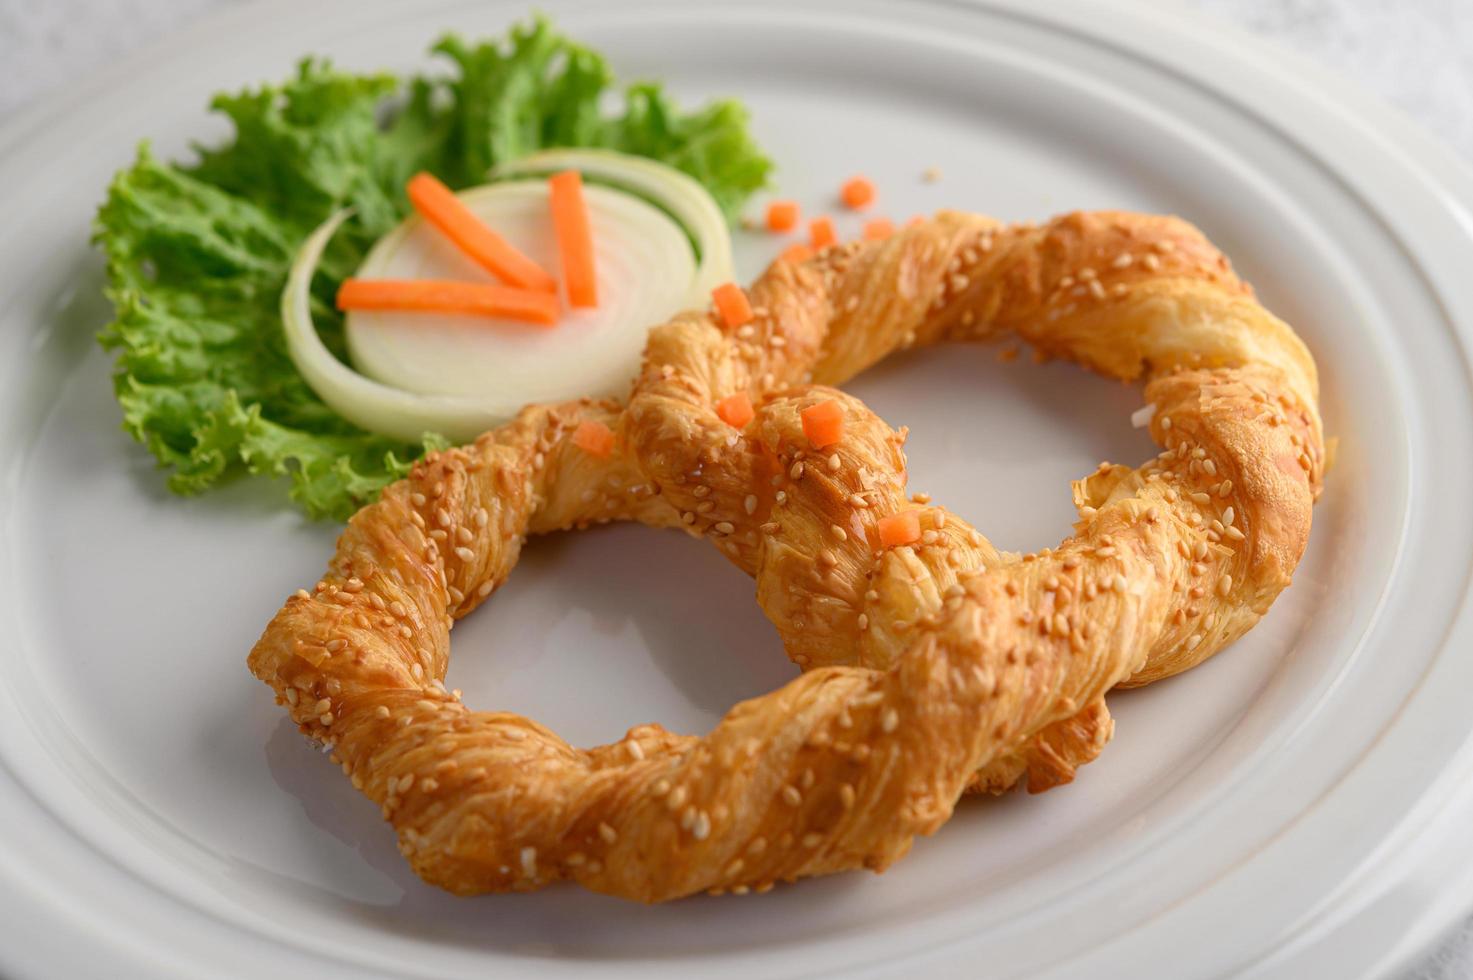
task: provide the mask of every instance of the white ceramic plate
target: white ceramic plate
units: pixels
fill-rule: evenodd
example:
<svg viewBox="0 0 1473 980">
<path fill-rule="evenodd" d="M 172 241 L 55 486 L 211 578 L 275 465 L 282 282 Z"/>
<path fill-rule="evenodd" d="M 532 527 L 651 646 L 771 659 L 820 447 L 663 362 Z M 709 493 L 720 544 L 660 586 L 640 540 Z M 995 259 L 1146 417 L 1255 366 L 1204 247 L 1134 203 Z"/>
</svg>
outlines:
<svg viewBox="0 0 1473 980">
<path fill-rule="evenodd" d="M 104 356 L 91 339 L 107 314 L 87 225 L 105 182 L 143 135 L 170 155 L 222 129 L 200 109 L 213 90 L 283 76 L 303 52 L 327 52 L 353 68 L 413 68 L 437 31 L 500 32 L 521 3 L 359 1 L 241 8 L 15 122 L 0 138 L 0 636 L 0 970 L 9 976 L 197 977 L 311 970 L 314 976 L 782 976 L 824 973 L 1022 976 L 1354 976 L 1384 973 L 1445 925 L 1469 894 L 1471 800 L 1453 793 L 1470 771 L 1473 621 L 1466 604 L 1473 539 L 1473 397 L 1467 349 L 1473 323 L 1473 180 L 1390 114 L 1200 26 L 1129 4 L 826 2 L 741 4 L 545 2 L 567 31 L 607 51 L 624 77 L 660 76 L 687 98 L 727 92 L 746 99 L 785 193 L 824 209 L 840 180 L 860 167 L 875 178 L 892 217 L 948 205 L 1029 219 L 1076 207 L 1176 211 L 1200 225 L 1314 349 L 1324 377 L 1324 416 L 1340 450 L 1296 584 L 1248 639 L 1187 676 L 1112 698 L 1118 736 L 1073 786 L 1041 796 L 972 803 L 883 877 L 854 874 L 804 882 L 758 898 L 699 898 L 650 909 L 564 887 L 529 896 L 451 899 L 410 875 L 374 808 L 299 736 L 244 667 L 245 653 L 282 599 L 323 567 L 335 528 L 304 523 L 272 489 L 246 482 L 192 501 L 169 496 L 146 454 L 120 434 Z M 778 685 L 791 673 L 743 578 L 700 542 L 626 526 L 537 542 L 504 592 L 456 632 L 451 680 L 474 706 L 522 710 L 587 744 L 649 719 L 698 733 L 736 700 Z M 999 365 L 986 350 L 956 349 L 895 359 L 851 386 L 893 423 L 912 426 L 912 479 L 1012 549 L 1054 544 L 1070 521 L 1067 482 L 1104 458 L 1136 462 L 1151 450 L 1127 420 L 1140 395 L 1064 366 Z M 740 242 L 747 274 L 777 247 L 760 234 Z"/>
</svg>

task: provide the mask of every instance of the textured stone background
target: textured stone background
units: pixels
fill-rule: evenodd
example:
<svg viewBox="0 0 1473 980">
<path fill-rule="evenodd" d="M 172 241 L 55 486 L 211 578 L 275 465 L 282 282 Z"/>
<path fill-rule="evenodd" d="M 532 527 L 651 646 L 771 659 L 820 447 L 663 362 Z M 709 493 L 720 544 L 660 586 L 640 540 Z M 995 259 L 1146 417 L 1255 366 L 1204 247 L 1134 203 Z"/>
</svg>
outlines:
<svg viewBox="0 0 1473 980">
<path fill-rule="evenodd" d="M 1473 162 L 1473 0 L 1155 0 L 1199 11 L 1204 17 L 1230 23 L 1338 71 L 1397 106 Z M 210 11 L 244 0 L 0 0 L 0 118 L 76 77 Z M 1473 925 L 1472 921 L 1424 959 L 1404 980 L 1466 980 L 1473 977 Z"/>
</svg>

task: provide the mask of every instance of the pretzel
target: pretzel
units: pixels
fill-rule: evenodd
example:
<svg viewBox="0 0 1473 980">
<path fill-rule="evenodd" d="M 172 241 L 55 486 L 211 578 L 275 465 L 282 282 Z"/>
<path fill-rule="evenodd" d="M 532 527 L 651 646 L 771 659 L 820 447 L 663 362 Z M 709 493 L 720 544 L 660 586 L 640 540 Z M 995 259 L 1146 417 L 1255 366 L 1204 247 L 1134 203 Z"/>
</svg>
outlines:
<svg viewBox="0 0 1473 980">
<path fill-rule="evenodd" d="M 1070 214 L 1038 228 L 948 212 L 886 240 L 827 249 L 801 265 L 779 260 L 749 290 L 757 320 L 728 332 L 708 313 L 686 313 L 653 330 L 630 400 L 534 406 L 469 446 L 430 455 L 349 522 L 323 580 L 287 600 L 248 660 L 306 734 L 334 748 L 334 758 L 397 830 L 400 848 L 421 878 L 459 894 L 535 889 L 559 880 L 650 903 L 701 891 L 766 891 L 774 882 L 862 867 L 882 870 L 946 821 L 966 787 L 999 790 L 1024 777 L 1034 789 L 1065 781 L 1109 739 L 1106 691 L 1160 679 L 1199 663 L 1250 629 L 1288 582 L 1305 546 L 1325 467 L 1314 362 L 1292 330 L 1264 309 L 1200 232 L 1178 219 L 1118 213 Z M 611 745 L 577 750 L 534 721 L 509 713 L 471 711 L 444 684 L 451 627 L 506 579 L 528 535 L 626 519 L 706 537 L 755 580 L 758 599 L 803 673 L 776 692 L 738 704 L 703 738 L 644 724 Z M 1033 555 L 1001 553 L 961 518 L 907 496 L 903 437 L 836 385 L 898 349 L 942 341 L 987 341 L 1010 335 L 1111 377 L 1145 381 L 1150 433 L 1164 451 L 1137 468 L 1106 464 L 1072 486 L 1079 517 L 1073 537 Z M 831 400 L 843 411 L 843 439 L 817 451 L 803 433 L 802 410 Z M 879 548 L 878 520 L 918 509 L 923 533 L 914 544 Z M 580 448 L 570 434 L 586 421 L 607 425 L 618 439 L 606 459 Z M 722 422 L 713 404 L 744 390 L 759 408 L 741 431 Z"/>
</svg>

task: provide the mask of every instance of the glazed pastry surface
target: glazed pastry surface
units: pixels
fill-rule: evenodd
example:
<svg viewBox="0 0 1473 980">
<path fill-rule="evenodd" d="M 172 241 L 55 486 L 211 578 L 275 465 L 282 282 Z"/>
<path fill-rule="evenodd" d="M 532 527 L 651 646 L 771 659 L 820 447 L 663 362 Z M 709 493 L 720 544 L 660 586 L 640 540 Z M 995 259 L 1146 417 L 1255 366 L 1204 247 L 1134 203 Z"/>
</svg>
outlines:
<svg viewBox="0 0 1473 980">
<path fill-rule="evenodd" d="M 457 894 L 532 889 L 562 880 L 649 903 L 705 890 L 763 891 L 777 881 L 862 867 L 881 870 L 946 821 L 962 792 L 1064 784 L 1109 741 L 1112 724 L 1103 698 L 1115 686 L 1144 684 L 1192 667 L 1248 631 L 1287 585 L 1305 547 L 1325 465 L 1314 360 L 1290 328 L 1263 308 L 1207 239 L 1180 219 L 1124 213 L 1074 213 L 1034 227 L 949 211 L 885 240 L 827 249 L 802 265 L 778 261 L 748 290 L 757 320 L 728 331 L 708 313 L 686 313 L 653 330 L 629 400 L 534 406 L 469 446 L 431 455 L 351 520 L 322 581 L 288 600 L 249 655 L 249 664 L 308 735 L 328 743 L 355 786 L 380 805 L 418 875 Z M 703 738 L 642 725 L 614 744 L 580 750 L 524 716 L 470 709 L 443 686 L 451 626 L 504 582 L 529 535 L 625 519 L 706 537 L 755 580 L 758 599 L 803 674 L 774 693 L 738 704 Z M 1106 465 L 1073 485 L 1079 516 L 1073 537 L 1036 555 L 1000 553 L 959 515 L 907 496 L 903 434 L 834 387 L 898 349 L 946 341 L 991 341 L 1010 337 L 1113 378 L 1143 382 L 1159 454 L 1138 467 Z M 801 410 L 832 399 L 844 410 L 844 438 L 819 451 L 804 437 Z M 918 509 L 922 536 L 911 545 L 880 548 L 878 519 Z M 608 425 L 618 438 L 607 459 L 576 448 L 569 434 L 589 419 Z M 740 391 L 750 394 L 757 416 L 739 431 L 717 416 L 715 402 Z"/>
</svg>

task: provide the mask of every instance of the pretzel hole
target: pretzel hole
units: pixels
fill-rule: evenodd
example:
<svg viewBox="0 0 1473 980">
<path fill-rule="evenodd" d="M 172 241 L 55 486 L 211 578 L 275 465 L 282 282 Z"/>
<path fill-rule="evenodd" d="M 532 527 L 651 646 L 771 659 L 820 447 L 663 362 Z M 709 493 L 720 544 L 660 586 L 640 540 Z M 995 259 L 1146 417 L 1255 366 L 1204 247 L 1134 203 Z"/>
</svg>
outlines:
<svg viewBox="0 0 1473 980">
<path fill-rule="evenodd" d="M 513 575 L 482 607 L 456 625 L 446 687 L 463 689 L 465 703 L 480 708 L 511 711 L 537 719 L 574 745 L 596 745 L 619 740 L 630 727 L 655 722 L 676 733 L 701 734 L 713 727 L 736 701 L 774 691 L 797 675 L 773 627 L 753 600 L 753 581 L 712 547 L 678 532 L 627 524 L 539 536 L 529 542 Z"/>
<path fill-rule="evenodd" d="M 996 347 L 957 343 L 894 355 L 845 387 L 894 427 L 910 426 L 906 449 L 911 492 L 924 492 L 978 528 L 1000 549 L 1027 552 L 1053 546 L 1070 534 L 1077 514 L 1071 500 L 1070 481 L 1087 477 L 1104 460 L 1135 466 L 1158 451 L 1145 429 L 1132 428 L 1131 415 L 1143 404 L 1139 386 L 1121 384 L 1062 360 L 1036 366 L 1023 357 L 1012 363 L 1000 363 Z"/>
</svg>

